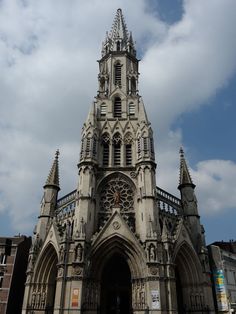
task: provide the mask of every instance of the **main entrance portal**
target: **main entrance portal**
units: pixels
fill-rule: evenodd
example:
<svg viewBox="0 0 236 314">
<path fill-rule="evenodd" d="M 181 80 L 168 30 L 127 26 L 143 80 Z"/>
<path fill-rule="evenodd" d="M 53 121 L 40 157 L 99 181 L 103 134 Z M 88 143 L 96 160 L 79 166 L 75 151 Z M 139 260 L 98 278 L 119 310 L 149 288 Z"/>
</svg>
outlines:
<svg viewBox="0 0 236 314">
<path fill-rule="evenodd" d="M 100 305 L 101 310 L 100 314 L 128 314 L 132 313 L 131 308 L 131 295 L 131 276 L 128 264 L 123 257 L 118 254 L 114 254 L 108 261 L 105 265 L 102 273 L 101 284 L 101 301 Z"/>
</svg>

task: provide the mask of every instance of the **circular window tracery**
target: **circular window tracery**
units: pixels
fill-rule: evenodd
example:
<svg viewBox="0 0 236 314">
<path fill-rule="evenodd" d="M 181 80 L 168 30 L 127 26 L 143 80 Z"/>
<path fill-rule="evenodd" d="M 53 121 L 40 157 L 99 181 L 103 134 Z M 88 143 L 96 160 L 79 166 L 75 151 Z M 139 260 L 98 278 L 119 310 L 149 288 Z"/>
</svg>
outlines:
<svg viewBox="0 0 236 314">
<path fill-rule="evenodd" d="M 133 210 L 133 191 L 130 185 L 122 178 L 114 178 L 109 181 L 103 188 L 101 192 L 100 203 L 100 210 L 103 211 L 111 211 L 113 207 L 118 207 L 123 211 L 129 211 Z"/>
</svg>

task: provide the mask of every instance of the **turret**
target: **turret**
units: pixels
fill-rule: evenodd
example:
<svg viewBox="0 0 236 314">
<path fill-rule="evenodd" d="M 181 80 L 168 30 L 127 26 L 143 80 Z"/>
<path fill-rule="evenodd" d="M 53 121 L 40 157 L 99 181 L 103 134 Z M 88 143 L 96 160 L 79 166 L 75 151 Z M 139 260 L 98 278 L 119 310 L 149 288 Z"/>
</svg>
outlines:
<svg viewBox="0 0 236 314">
<path fill-rule="evenodd" d="M 45 238 L 47 231 L 48 226 L 51 220 L 54 216 L 54 212 L 56 207 L 58 193 L 60 189 L 59 180 L 59 166 L 58 164 L 59 150 L 57 150 L 55 156 L 52 166 L 45 184 L 44 187 L 44 193 L 41 204 L 40 214 L 38 218 L 38 223 L 36 229 L 36 233 L 39 238 L 43 240 Z"/>
<path fill-rule="evenodd" d="M 184 152 L 182 148 L 180 148 L 180 173 L 179 184 L 178 188 L 181 194 L 181 201 L 184 215 L 187 219 L 187 221 L 191 230 L 191 234 L 194 246 L 198 250 L 202 245 L 202 231 L 200 223 L 200 217 L 198 212 L 197 199 L 194 192 L 195 188 L 195 184 L 193 184 L 187 164 L 184 156 Z"/>
</svg>

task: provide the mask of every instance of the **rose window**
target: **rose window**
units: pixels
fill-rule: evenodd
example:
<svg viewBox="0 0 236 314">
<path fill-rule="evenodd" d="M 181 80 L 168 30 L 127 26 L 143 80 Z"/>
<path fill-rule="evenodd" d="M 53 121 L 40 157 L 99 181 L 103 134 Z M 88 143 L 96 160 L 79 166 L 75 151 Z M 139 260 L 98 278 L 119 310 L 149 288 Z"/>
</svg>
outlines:
<svg viewBox="0 0 236 314">
<path fill-rule="evenodd" d="M 119 207 L 122 211 L 129 211 L 133 210 L 133 191 L 128 183 L 124 180 L 120 178 L 117 178 L 110 180 L 103 188 L 101 192 L 100 203 L 100 210 L 103 211 L 111 211 L 111 209 L 115 207 Z"/>
</svg>

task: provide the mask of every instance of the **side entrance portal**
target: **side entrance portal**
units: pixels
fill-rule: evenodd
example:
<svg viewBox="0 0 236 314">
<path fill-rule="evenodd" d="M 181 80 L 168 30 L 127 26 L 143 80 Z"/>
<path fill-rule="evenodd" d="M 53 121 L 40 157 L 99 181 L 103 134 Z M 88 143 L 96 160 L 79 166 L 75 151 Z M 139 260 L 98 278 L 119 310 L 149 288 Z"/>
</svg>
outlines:
<svg viewBox="0 0 236 314">
<path fill-rule="evenodd" d="M 131 281 L 131 275 L 129 267 L 124 257 L 118 254 L 114 254 L 107 262 L 104 266 L 102 273 L 101 282 L 101 295 L 100 306 L 102 314 L 130 314 L 132 306 Z"/>
</svg>

